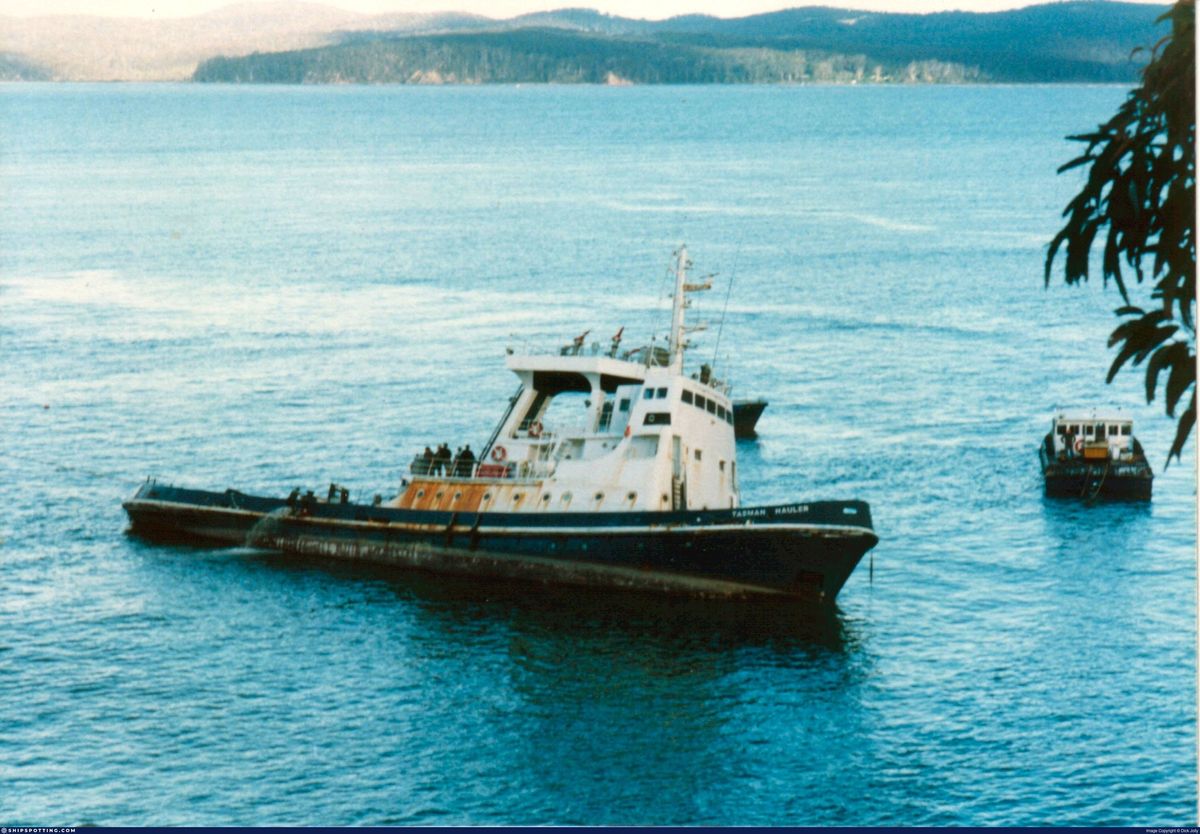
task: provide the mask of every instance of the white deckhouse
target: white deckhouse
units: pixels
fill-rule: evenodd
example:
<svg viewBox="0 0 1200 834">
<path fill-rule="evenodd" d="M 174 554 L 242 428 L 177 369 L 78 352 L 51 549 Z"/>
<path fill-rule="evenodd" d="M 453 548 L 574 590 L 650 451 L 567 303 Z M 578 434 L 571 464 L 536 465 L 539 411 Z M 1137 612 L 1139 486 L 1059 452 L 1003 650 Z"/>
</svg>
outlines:
<svg viewBox="0 0 1200 834">
<path fill-rule="evenodd" d="M 706 365 L 689 377 L 683 369 L 689 329 L 684 320 L 688 294 L 711 288 L 711 281 L 688 283 L 688 254 L 683 246 L 676 254 L 671 330 L 668 348 L 644 348 L 619 355 L 619 334 L 605 350 L 598 345 L 585 346 L 583 336 L 555 352 L 542 354 L 510 351 L 505 363 L 520 379 L 520 387 L 477 464 L 453 469 L 454 475 L 417 474 L 390 506 L 420 510 L 570 512 L 656 511 L 735 508 L 739 505 L 732 406 L 726 382 L 717 379 Z"/>
</svg>

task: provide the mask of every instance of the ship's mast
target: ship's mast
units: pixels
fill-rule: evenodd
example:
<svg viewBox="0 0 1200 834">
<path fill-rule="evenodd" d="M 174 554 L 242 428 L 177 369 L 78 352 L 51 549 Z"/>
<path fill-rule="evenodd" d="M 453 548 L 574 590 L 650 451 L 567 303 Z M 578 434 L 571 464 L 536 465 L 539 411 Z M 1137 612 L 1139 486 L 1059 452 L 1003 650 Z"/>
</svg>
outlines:
<svg viewBox="0 0 1200 834">
<path fill-rule="evenodd" d="M 683 366 L 683 357 L 686 340 L 684 327 L 686 302 L 686 275 L 690 262 L 688 261 L 686 245 L 681 245 L 676 254 L 675 285 L 672 312 L 672 321 L 669 344 L 670 366 L 673 371 L 681 373 Z"/>
<path fill-rule="evenodd" d="M 710 290 L 712 285 L 712 276 L 708 276 L 698 283 L 687 283 L 687 270 L 692 265 L 687 256 L 686 245 L 682 245 L 676 254 L 675 285 L 672 313 L 672 321 L 669 344 L 670 368 L 676 372 L 682 373 L 684 352 L 688 345 L 687 332 L 698 332 L 706 329 L 707 325 L 700 324 L 690 328 L 685 325 L 685 310 L 688 306 L 687 297 L 688 293 Z"/>
</svg>

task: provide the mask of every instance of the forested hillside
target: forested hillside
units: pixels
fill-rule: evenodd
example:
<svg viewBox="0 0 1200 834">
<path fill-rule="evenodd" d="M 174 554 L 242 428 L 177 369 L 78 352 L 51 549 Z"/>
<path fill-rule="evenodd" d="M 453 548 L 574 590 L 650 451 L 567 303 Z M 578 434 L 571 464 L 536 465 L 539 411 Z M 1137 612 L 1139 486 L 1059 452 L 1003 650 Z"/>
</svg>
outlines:
<svg viewBox="0 0 1200 834">
<path fill-rule="evenodd" d="M 995 13 L 887 14 L 812 7 L 732 19 L 689 16 L 660 21 L 631 20 L 577 9 L 528 15 L 488 26 L 478 19 L 465 21 L 459 30 L 439 33 L 393 34 L 378 30 L 342 33 L 337 44 L 316 48 L 207 60 L 198 67 L 193 79 L 205 82 L 310 83 L 800 83 L 1118 82 L 1135 80 L 1140 65 L 1133 49 L 1157 40 L 1155 21 L 1166 7 L 1078 0 Z"/>
</svg>

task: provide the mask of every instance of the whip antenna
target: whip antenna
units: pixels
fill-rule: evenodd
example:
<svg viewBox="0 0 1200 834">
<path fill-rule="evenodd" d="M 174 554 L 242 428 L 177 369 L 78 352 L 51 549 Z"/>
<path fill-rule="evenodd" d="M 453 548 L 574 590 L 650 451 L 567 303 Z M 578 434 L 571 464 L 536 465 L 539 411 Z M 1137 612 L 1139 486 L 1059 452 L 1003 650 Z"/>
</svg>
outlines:
<svg viewBox="0 0 1200 834">
<path fill-rule="evenodd" d="M 727 289 L 727 293 L 722 312 L 721 318 L 716 337 L 712 363 L 715 368 L 717 364 L 717 353 L 718 351 L 732 288 L 737 272 L 737 268 L 740 255 L 741 242 L 739 241 L 738 247 L 735 253 L 735 257 Z"/>
</svg>

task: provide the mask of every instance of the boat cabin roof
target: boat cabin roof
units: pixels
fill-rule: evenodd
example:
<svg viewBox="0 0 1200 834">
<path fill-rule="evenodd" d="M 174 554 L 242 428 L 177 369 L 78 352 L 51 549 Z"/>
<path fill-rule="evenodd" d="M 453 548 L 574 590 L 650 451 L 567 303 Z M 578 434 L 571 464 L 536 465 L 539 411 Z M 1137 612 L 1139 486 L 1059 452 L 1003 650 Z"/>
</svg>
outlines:
<svg viewBox="0 0 1200 834">
<path fill-rule="evenodd" d="M 1080 410 L 1059 412 L 1052 418 L 1055 425 L 1063 423 L 1113 423 L 1125 425 L 1131 425 L 1133 421 L 1129 416 L 1119 410 L 1111 409 L 1102 410 L 1098 409 L 1088 411 Z"/>
</svg>

